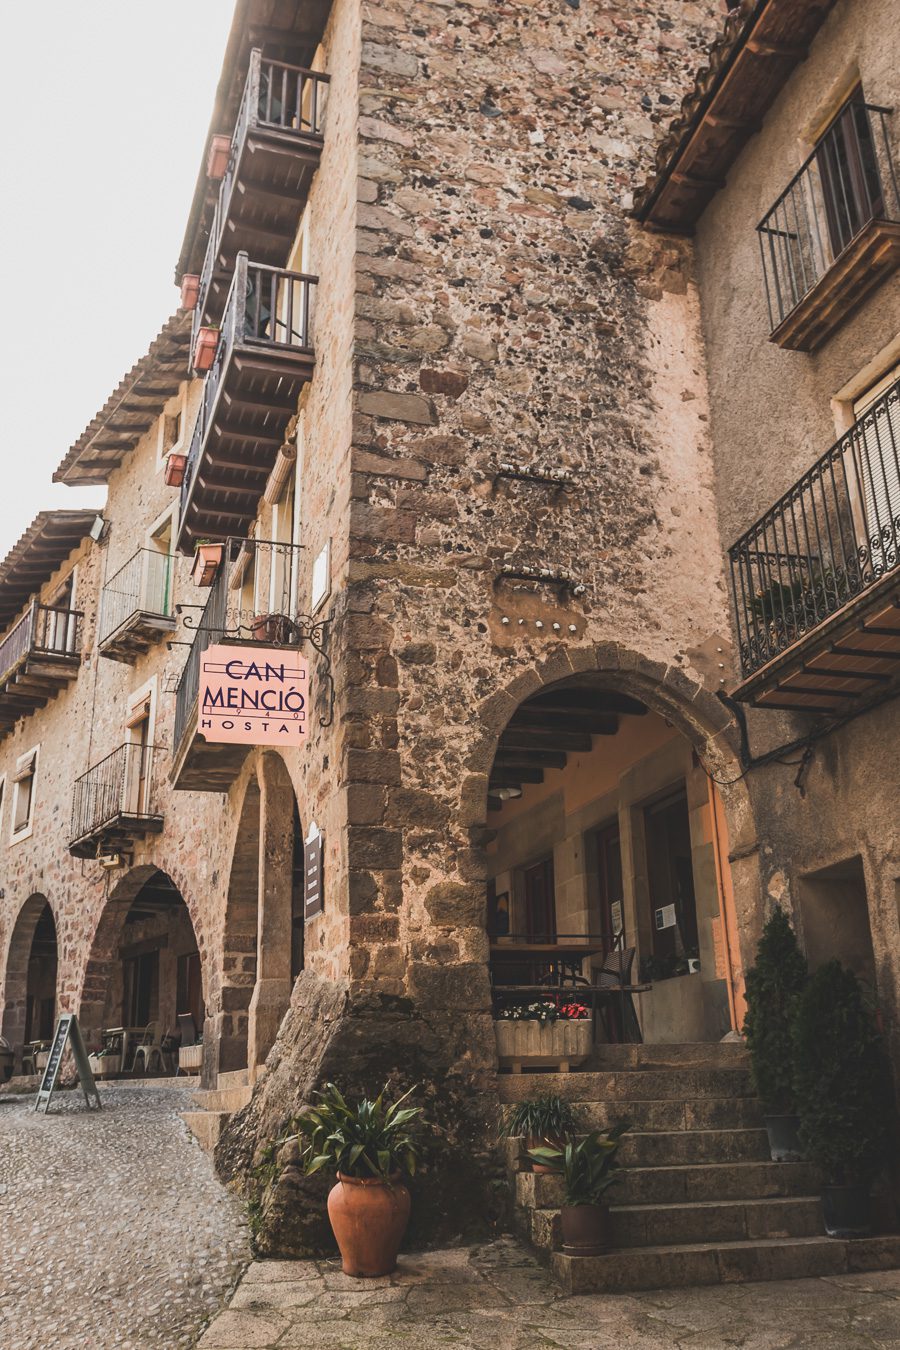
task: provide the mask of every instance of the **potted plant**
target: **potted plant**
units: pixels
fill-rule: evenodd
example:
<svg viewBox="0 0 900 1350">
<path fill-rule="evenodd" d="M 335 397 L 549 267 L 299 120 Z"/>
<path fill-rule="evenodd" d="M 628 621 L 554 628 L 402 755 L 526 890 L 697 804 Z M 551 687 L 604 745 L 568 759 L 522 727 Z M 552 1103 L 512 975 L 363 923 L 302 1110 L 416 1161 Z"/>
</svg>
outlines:
<svg viewBox="0 0 900 1350">
<path fill-rule="evenodd" d="M 525 1064 L 535 1066 L 557 1066 L 564 1069 L 581 1062 L 589 1056 L 593 1047 L 593 1026 L 590 1007 L 574 998 L 564 1001 L 561 996 L 545 997 L 528 1004 L 512 1003 L 499 1009 L 494 1023 L 498 1056 L 501 1065 L 517 1071 Z"/>
<path fill-rule="evenodd" d="M 385 1100 L 386 1087 L 373 1102 L 365 1098 L 349 1104 L 334 1083 L 328 1083 L 318 1096 L 318 1105 L 309 1108 L 296 1120 L 301 1165 L 308 1175 L 333 1165 L 338 1178 L 328 1197 L 328 1214 L 341 1255 L 344 1274 L 365 1278 L 388 1275 L 396 1269 L 397 1256 L 410 1213 L 410 1194 L 400 1177 L 403 1170 L 414 1175 L 419 1153 L 411 1128 L 422 1108 L 405 1105 L 413 1089 L 389 1105 Z"/>
<path fill-rule="evenodd" d="M 579 1141 L 570 1140 L 561 1148 L 545 1146 L 532 1150 L 529 1156 L 537 1163 L 547 1165 L 551 1171 L 563 1176 L 566 1199 L 560 1209 L 563 1249 L 568 1255 L 589 1256 L 600 1255 L 609 1250 L 611 1243 L 611 1217 L 605 1198 L 608 1190 L 621 1179 L 622 1166 L 617 1157 L 621 1139 L 630 1127 L 630 1122 L 623 1122 L 606 1131 L 594 1130 Z"/>
<path fill-rule="evenodd" d="M 579 1126 L 578 1116 L 571 1104 L 556 1094 L 548 1093 L 516 1104 L 503 1121 L 501 1134 L 510 1138 L 524 1137 L 526 1153 L 535 1173 L 545 1173 L 554 1170 L 547 1164 L 534 1161 L 531 1156 L 532 1151 L 544 1144 L 561 1150 L 569 1138 L 577 1133 Z"/>
<path fill-rule="evenodd" d="M 102 1079 L 112 1078 L 121 1072 L 122 1058 L 119 1048 L 115 1045 L 107 1045 L 97 1052 L 92 1052 L 88 1057 L 91 1070 L 95 1078 Z"/>
<path fill-rule="evenodd" d="M 230 153 L 230 138 L 226 135 L 217 134 L 212 136 L 209 147 L 206 170 L 208 178 L 214 181 L 222 180 L 227 169 Z"/>
<path fill-rule="evenodd" d="M 206 372 L 211 368 L 214 362 L 218 346 L 220 329 L 217 325 L 202 325 L 198 329 L 192 355 L 192 365 L 195 372 Z"/>
<path fill-rule="evenodd" d="M 251 627 L 252 636 L 254 640 L 280 645 L 284 645 L 290 642 L 294 626 L 289 617 L 283 614 L 261 614 L 254 617 Z"/>
<path fill-rule="evenodd" d="M 196 306 L 199 297 L 200 279 L 199 274 L 186 274 L 182 277 L 181 288 L 181 308 L 186 311 L 193 311 Z"/>
<path fill-rule="evenodd" d="M 166 485 L 173 487 L 180 487 L 184 480 L 188 455 L 177 453 L 171 453 L 166 457 L 164 476 Z"/>
<path fill-rule="evenodd" d="M 221 542 L 217 543 L 209 540 L 199 540 L 195 547 L 195 553 L 191 576 L 195 585 L 202 587 L 208 587 L 212 585 L 222 560 L 224 550 L 224 546 Z"/>
<path fill-rule="evenodd" d="M 815 972 L 798 1001 L 793 1031 L 796 1093 L 800 1117 L 800 1138 L 807 1156 L 821 1168 L 825 1179 L 822 1196 L 826 1231 L 831 1237 L 863 1237 L 872 1231 L 870 1186 L 894 1154 L 896 1131 L 890 1069 L 881 1036 L 857 976 L 834 959 Z"/>
<path fill-rule="evenodd" d="M 807 982 L 807 965 L 787 915 L 780 907 L 776 907 L 766 922 L 758 948 L 756 963 L 746 974 L 747 1013 L 743 1030 L 750 1053 L 752 1075 L 757 1093 L 762 1101 L 772 1160 L 795 1161 L 802 1156 L 794 1088 L 792 1023 L 796 1002 Z"/>
</svg>

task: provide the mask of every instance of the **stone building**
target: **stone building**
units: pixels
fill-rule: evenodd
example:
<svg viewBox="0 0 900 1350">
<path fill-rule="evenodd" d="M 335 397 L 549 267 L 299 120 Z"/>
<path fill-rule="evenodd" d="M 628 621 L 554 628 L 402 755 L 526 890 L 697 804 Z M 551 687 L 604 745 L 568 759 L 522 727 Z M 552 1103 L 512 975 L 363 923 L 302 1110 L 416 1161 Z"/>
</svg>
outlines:
<svg viewBox="0 0 900 1350">
<path fill-rule="evenodd" d="M 737 5 L 662 0 L 619 7 L 559 0 L 506 4 L 441 0 L 239 0 L 177 272 L 184 304 L 69 452 L 55 477 L 109 488 L 103 520 L 52 512 L 36 521 L 0 568 L 8 631 L 0 647 L 0 779 L 4 784 L 0 969 L 3 1034 L 19 1048 L 50 1025 L 51 927 L 56 931 L 56 1007 L 75 1009 L 94 1044 L 108 1028 L 191 1018 L 202 1033 L 207 1112 L 195 1121 L 224 1175 L 241 1183 L 310 1092 L 332 1077 L 353 1088 L 417 1082 L 439 1131 L 435 1163 L 415 1208 L 421 1236 L 470 1230 L 493 1211 L 497 1110 L 531 1075 L 500 1075 L 494 1017 L 516 986 L 533 989 L 562 953 L 588 984 L 626 963 L 641 1035 L 668 1076 L 639 1114 L 680 1164 L 688 1156 L 670 1130 L 702 1130 L 697 1161 L 763 1167 L 740 1047 L 717 1044 L 743 1021 L 742 977 L 770 901 L 790 903 L 812 957 L 858 958 L 867 896 L 872 956 L 886 1021 L 895 1023 L 896 869 L 888 703 L 825 737 L 821 718 L 846 708 L 764 694 L 796 670 L 749 643 L 726 547 L 803 470 L 828 398 L 842 397 L 842 417 L 891 364 L 887 279 L 817 356 L 792 356 L 768 343 L 758 258 L 743 252 L 798 128 L 828 123 L 821 88 L 848 94 L 852 50 L 869 100 L 891 101 L 884 44 L 867 59 L 849 3 Z M 797 1273 L 793 1238 L 810 1236 L 806 1191 L 771 1191 L 768 1173 L 705 1174 L 728 1210 L 715 1234 L 681 1215 L 680 1240 L 745 1240 L 731 1270 L 760 1274 L 758 1238 L 783 1240 L 766 1271 Z M 308 677 L 302 717 L 238 726 L 199 697 L 221 645 Z M 320 1234 L 288 1151 L 277 1179 L 256 1201 L 263 1250 L 301 1251 Z M 594 1111 L 631 1086 L 624 1005 L 604 1007 L 580 1081 Z M 874 673 L 837 681 L 854 708 L 891 658 L 860 657 Z M 16 646 L 18 616 L 48 614 L 52 640 Z M 748 1232 L 744 1201 L 789 1204 Z M 888 221 L 863 261 L 882 263 L 894 236 Z M 782 762 L 802 754 L 801 796 Z M 631 1262 L 619 1283 L 660 1278 Z M 202 586 L 192 555 L 214 545 Z M 886 561 L 867 597 L 890 583 Z"/>
</svg>

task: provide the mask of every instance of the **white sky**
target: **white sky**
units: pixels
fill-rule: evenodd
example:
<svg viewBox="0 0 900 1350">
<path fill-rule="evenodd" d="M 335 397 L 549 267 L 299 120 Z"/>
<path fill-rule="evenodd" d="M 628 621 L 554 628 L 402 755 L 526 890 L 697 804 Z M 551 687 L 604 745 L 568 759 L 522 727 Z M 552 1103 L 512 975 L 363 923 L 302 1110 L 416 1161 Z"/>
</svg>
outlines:
<svg viewBox="0 0 900 1350">
<path fill-rule="evenodd" d="M 0 401 L 1 411 L 0 560 L 40 509 L 102 504 L 104 491 L 50 484 L 52 471 L 179 302 L 173 277 L 208 125 L 233 7 L 230 0 L 13 0 L 0 0 L 0 298 Z"/>
</svg>

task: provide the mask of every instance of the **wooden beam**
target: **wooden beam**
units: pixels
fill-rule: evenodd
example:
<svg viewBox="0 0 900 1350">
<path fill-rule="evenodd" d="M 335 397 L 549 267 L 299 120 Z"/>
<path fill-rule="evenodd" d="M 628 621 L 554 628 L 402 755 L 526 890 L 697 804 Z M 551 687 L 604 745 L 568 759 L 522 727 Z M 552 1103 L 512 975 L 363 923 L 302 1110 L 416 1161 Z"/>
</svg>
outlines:
<svg viewBox="0 0 900 1350">
<path fill-rule="evenodd" d="M 500 735 L 499 749 L 528 749 L 555 748 L 569 752 L 588 752 L 592 749 L 593 741 L 589 733 L 546 730 L 539 728 L 519 728 L 513 725 Z"/>
<path fill-rule="evenodd" d="M 523 783 L 529 783 L 538 784 L 543 782 L 544 775 L 542 769 L 532 768 L 522 768 L 514 771 L 498 770 L 492 772 L 489 782 L 489 787 L 519 786 Z"/>
<path fill-rule="evenodd" d="M 517 751 L 500 747 L 497 752 L 494 763 L 496 768 L 507 769 L 516 769 L 521 766 L 542 766 L 548 768 L 561 769 L 565 768 L 567 761 L 567 755 L 563 752 L 544 750 Z"/>
<path fill-rule="evenodd" d="M 878 650 L 855 647 L 846 647 L 832 644 L 831 651 L 837 655 L 891 661 L 900 661 L 900 650 L 882 649 Z M 900 630 L 897 634 L 900 640 Z"/>
<path fill-rule="evenodd" d="M 854 680 L 868 680 L 883 683 L 889 683 L 894 676 L 881 672 L 870 672 L 855 670 L 842 670 L 830 668 L 824 668 L 811 665 L 803 665 L 804 673 L 816 677 L 823 676 L 827 677 Z"/>
<path fill-rule="evenodd" d="M 757 55 L 765 57 L 774 57 L 798 61 L 804 60 L 808 54 L 808 48 L 804 46 L 793 46 L 770 42 L 758 37 L 750 36 L 745 45 L 746 49 Z"/>
<path fill-rule="evenodd" d="M 588 733 L 592 735 L 615 735 L 619 729 L 618 717 L 614 714 L 546 711 L 542 709 L 530 709 L 522 707 L 514 715 L 509 727 Z"/>
</svg>

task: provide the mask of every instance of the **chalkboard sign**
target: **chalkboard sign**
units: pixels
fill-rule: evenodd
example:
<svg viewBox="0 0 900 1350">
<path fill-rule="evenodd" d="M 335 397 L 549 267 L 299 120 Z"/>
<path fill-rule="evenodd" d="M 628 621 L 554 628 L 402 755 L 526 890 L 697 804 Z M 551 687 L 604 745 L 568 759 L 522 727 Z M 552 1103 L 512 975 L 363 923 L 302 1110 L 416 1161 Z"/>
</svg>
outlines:
<svg viewBox="0 0 900 1350">
<path fill-rule="evenodd" d="M 81 1085 L 88 1107 L 101 1108 L 100 1096 L 93 1077 L 84 1043 L 76 1016 L 71 1013 L 63 1013 L 59 1017 L 34 1109 L 47 1112 L 52 1094 L 57 1084 L 66 1044 L 71 1045 Z"/>
<path fill-rule="evenodd" d="M 307 839 L 304 848 L 304 918 L 308 919 L 322 912 L 324 908 L 323 881 L 323 838 L 321 834 L 316 834 Z"/>
</svg>

